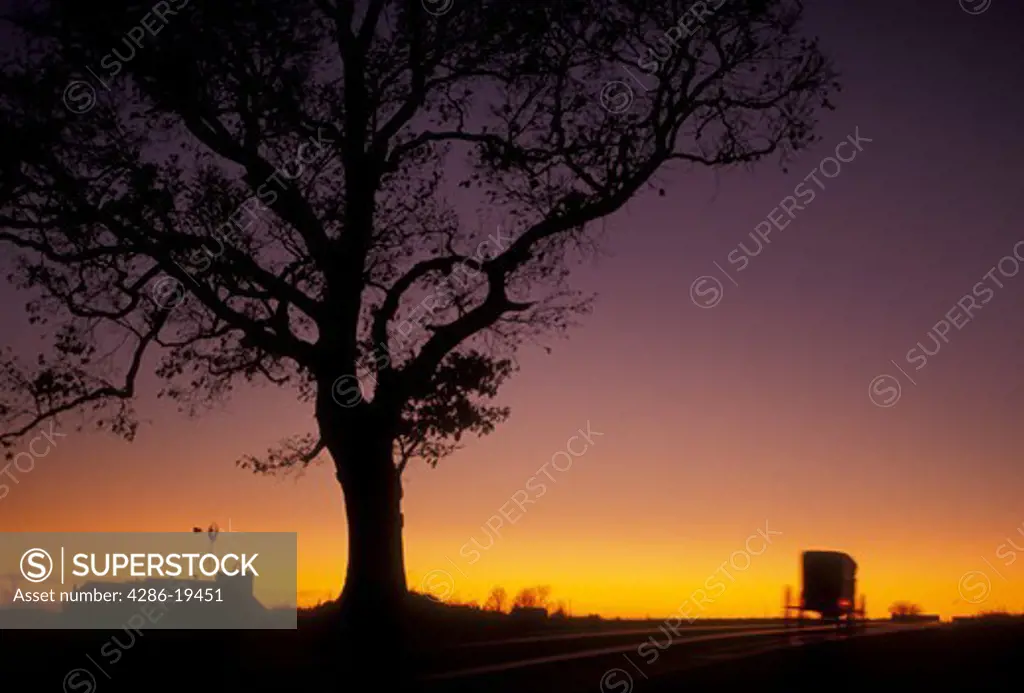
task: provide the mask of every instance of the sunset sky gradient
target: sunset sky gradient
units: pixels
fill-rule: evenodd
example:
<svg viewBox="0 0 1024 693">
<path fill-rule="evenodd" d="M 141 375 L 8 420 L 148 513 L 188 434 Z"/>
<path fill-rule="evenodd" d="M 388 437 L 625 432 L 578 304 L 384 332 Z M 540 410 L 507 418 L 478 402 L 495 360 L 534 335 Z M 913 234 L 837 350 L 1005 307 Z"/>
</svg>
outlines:
<svg viewBox="0 0 1024 693">
<path fill-rule="evenodd" d="M 956 0 L 902 2 L 810 1 L 808 28 L 837 62 L 844 88 L 818 130 L 823 140 L 783 172 L 771 161 L 748 171 L 673 170 L 661 179 L 667 196 L 644 193 L 606 225 L 603 257 L 578 269 L 575 286 L 600 293 L 593 313 L 549 354 L 534 346 L 523 349 L 520 372 L 499 398 L 513 409 L 511 420 L 487 439 L 474 440 L 435 470 L 413 464 L 405 473 L 405 547 L 410 588 L 451 578 L 455 598 L 483 601 L 490 588 L 545 584 L 577 614 L 655 618 L 674 612 L 761 528 L 781 532 L 701 613 L 703 617 L 779 615 L 784 585 L 798 586 L 798 554 L 807 548 L 841 549 L 855 557 L 870 616 L 883 616 L 892 601 L 909 600 L 946 617 L 998 608 L 1024 610 L 1024 556 L 996 557 L 1008 537 L 1024 547 L 1022 494 L 1024 273 L 1000 279 L 1005 285 L 916 372 L 904 356 L 920 341 L 934 351 L 928 331 L 1024 237 L 1022 64 L 1024 6 L 1000 0 L 979 16 L 966 13 Z M 271 388 L 242 389 L 222 410 L 190 420 L 154 397 L 158 382 L 148 375 L 138 407 L 146 422 L 131 445 L 104 435 L 74 432 L 70 418 L 58 445 L 0 499 L 0 531 L 185 531 L 214 521 L 238 531 L 294 531 L 299 533 L 299 603 L 335 598 L 345 574 L 346 532 L 341 492 L 327 463 L 311 468 L 299 478 L 261 478 L 235 468 L 234 459 L 263 451 L 286 435 L 312 430 L 312 409 Z M 872 141 L 781 231 L 729 282 L 717 269 L 762 220 L 841 142 L 857 130 Z M 552 471 L 544 492 L 495 538 L 487 523 L 587 423 L 600 434 L 566 471 Z M 1 326 L 9 343 L 29 351 L 32 343 L 18 295 L 5 285 Z M 717 275 L 725 287 L 722 303 L 705 310 L 690 301 L 690 286 L 700 275 Z M 903 395 L 889 408 L 873 405 L 868 384 L 881 373 L 898 377 Z M 977 578 L 960 584 L 967 571 L 984 571 L 991 593 L 977 604 Z M 473 540 L 486 547 L 472 564 L 462 547 Z"/>
</svg>

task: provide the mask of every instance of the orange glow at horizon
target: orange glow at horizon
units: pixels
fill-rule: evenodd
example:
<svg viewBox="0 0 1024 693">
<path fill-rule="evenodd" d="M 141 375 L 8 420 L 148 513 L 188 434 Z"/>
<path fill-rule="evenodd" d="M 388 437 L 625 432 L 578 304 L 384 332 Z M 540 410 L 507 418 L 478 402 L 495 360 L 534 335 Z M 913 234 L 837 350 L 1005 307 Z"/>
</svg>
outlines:
<svg viewBox="0 0 1024 693">
<path fill-rule="evenodd" d="M 1024 605 L 1024 560 L 1008 561 L 1007 540 L 1024 547 L 1024 523 L 1012 513 L 1017 497 L 1012 483 L 996 488 L 955 463 L 950 433 L 925 435 L 929 419 L 879 410 L 846 395 L 853 387 L 809 395 L 789 375 L 787 406 L 763 409 L 756 396 L 783 384 L 766 375 L 755 386 L 741 361 L 727 365 L 736 382 L 747 382 L 747 392 L 714 382 L 727 355 L 701 355 L 710 368 L 677 365 L 659 394 L 632 374 L 601 365 L 633 347 L 626 336 L 620 344 L 606 340 L 585 359 L 569 355 L 537 358 L 508 389 L 514 417 L 492 437 L 474 442 L 435 470 L 411 466 L 405 480 L 405 548 L 409 587 L 482 604 L 493 586 L 504 586 L 510 597 L 525 586 L 550 585 L 552 603 L 564 603 L 574 615 L 657 619 L 675 613 L 707 618 L 780 616 L 784 586 L 799 590 L 799 553 L 812 547 L 848 551 L 858 562 L 858 592 L 866 595 L 870 617 L 884 617 L 890 603 L 907 599 L 944 618 Z M 342 495 L 327 464 L 312 467 L 299 477 L 264 478 L 238 470 L 229 462 L 241 453 L 259 450 L 306 425 L 309 418 L 282 393 L 267 390 L 259 400 L 239 400 L 234 408 L 191 420 L 157 410 L 161 425 L 143 428 L 134 444 L 71 431 L 0 502 L 4 531 L 185 531 L 214 522 L 237 531 L 294 531 L 299 533 L 299 604 L 308 606 L 337 597 L 343 579 L 347 546 Z M 684 405 L 674 398 L 678 380 L 705 393 L 698 404 Z M 619 396 L 588 400 L 592 372 L 603 370 L 603 385 Z M 516 407 L 516 401 L 539 389 L 545 408 Z M 554 389 L 532 371 L 558 372 L 560 385 Z M 649 415 L 630 418 L 631 402 L 641 401 Z M 592 443 L 568 441 L 589 426 Z M 843 438 L 859 441 L 855 450 L 836 447 Z M 671 348 L 651 357 L 671 363 Z M 772 532 L 770 545 L 757 538 L 759 530 Z M 556 455 L 569 444 L 578 456 Z M 733 434 L 727 415 L 744 429 Z M 713 575 L 726 589 L 708 587 Z M 814 464 L 831 454 L 830 465 Z M 781 434 L 801 430 L 801 438 Z"/>
</svg>

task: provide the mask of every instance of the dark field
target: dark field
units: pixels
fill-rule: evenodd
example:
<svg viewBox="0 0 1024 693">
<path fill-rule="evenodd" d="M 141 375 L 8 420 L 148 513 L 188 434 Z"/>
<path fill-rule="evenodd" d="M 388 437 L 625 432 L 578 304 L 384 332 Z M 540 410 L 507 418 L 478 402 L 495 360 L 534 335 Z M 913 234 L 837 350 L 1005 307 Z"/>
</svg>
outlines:
<svg viewBox="0 0 1024 693">
<path fill-rule="evenodd" d="M 520 669 L 510 675 L 463 678 L 455 682 L 433 682 L 422 687 L 428 691 L 551 691 L 602 690 L 606 693 L 663 693 L 700 690 L 961 691 L 1020 691 L 1019 673 L 1023 667 L 1024 623 L 973 623 L 839 640 L 809 641 L 799 648 L 778 637 L 759 639 L 755 646 L 724 643 L 673 644 L 658 665 L 630 678 L 620 675 L 601 686 L 601 673 L 612 667 L 629 668 L 619 653 L 569 663 Z M 315 691 L 362 690 L 359 681 L 375 680 L 374 664 L 363 667 L 343 664 L 343 649 L 309 629 L 300 632 L 246 633 L 145 632 L 141 634 L 65 632 L 57 633 L 4 631 L 0 636 L 3 690 L 96 693 L 111 691 Z M 646 635 L 612 638 L 614 644 L 642 643 Z M 423 667 L 437 671 L 438 657 L 422 654 Z M 386 661 L 388 644 L 381 642 L 381 657 Z M 579 648 L 601 645 L 598 637 Z M 551 649 L 552 653 L 566 650 L 564 642 Z M 542 654 L 545 645 L 526 655 Z"/>
<path fill-rule="evenodd" d="M 635 690 L 656 693 L 702 690 L 815 691 L 1020 691 L 1024 660 L 1024 623 L 955 625 L 920 631 L 854 639 L 842 642 L 825 642 L 802 648 L 793 648 L 735 660 L 719 666 L 704 667 L 663 682 L 638 681 Z"/>
</svg>

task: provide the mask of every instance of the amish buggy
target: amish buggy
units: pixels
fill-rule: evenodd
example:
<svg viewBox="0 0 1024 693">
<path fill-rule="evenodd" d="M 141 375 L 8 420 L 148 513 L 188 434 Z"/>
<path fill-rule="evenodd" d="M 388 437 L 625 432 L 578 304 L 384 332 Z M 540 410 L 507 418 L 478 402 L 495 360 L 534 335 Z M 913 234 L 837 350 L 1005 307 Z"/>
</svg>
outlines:
<svg viewBox="0 0 1024 693">
<path fill-rule="evenodd" d="M 799 629 L 807 625 L 807 613 L 818 614 L 822 623 L 835 623 L 838 631 L 850 632 L 864 625 L 866 618 L 866 599 L 861 595 L 859 604 L 855 604 L 857 564 L 851 556 L 841 551 L 804 551 L 801 558 L 802 568 L 802 587 L 799 601 L 793 604 L 790 587 L 786 587 L 784 602 L 784 619 L 787 628 L 795 627 Z"/>
</svg>

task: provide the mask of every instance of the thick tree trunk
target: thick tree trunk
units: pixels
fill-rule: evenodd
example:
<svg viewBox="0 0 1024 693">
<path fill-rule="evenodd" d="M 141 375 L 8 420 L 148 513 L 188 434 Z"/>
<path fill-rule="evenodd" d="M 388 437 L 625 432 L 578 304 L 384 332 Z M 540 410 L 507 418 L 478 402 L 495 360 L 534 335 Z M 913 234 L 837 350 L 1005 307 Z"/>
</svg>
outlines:
<svg viewBox="0 0 1024 693">
<path fill-rule="evenodd" d="M 349 542 L 347 570 L 341 601 L 343 614 L 357 622 L 400 618 L 407 594 L 403 553 L 401 500 L 402 494 L 400 478 L 392 462 L 390 441 L 379 441 L 371 445 L 360 445 L 351 464 L 343 464 L 344 469 L 338 472 L 345 503 Z"/>
<path fill-rule="evenodd" d="M 327 443 L 328 450 L 335 458 L 338 479 L 342 488 L 348 527 L 348 558 L 346 576 L 340 600 L 340 650 L 337 663 L 350 673 L 372 672 L 376 680 L 392 690 L 403 691 L 411 689 L 410 632 L 407 615 L 408 598 L 403 555 L 401 501 L 402 494 L 400 477 L 393 463 L 391 439 L 371 426 L 364 426 L 358 434 Z"/>
</svg>

